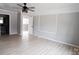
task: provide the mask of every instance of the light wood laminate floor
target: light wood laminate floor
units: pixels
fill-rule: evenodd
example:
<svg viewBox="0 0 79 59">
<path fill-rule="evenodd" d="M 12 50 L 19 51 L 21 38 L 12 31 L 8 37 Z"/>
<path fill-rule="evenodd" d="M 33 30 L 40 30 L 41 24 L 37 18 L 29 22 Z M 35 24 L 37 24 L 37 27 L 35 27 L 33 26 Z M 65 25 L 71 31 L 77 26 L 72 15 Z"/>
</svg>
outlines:
<svg viewBox="0 0 79 59">
<path fill-rule="evenodd" d="M 79 52 L 79 49 L 77 48 L 76 48 L 66 45 L 55 42 L 45 39 L 36 37 L 37 36 L 31 36 L 33 35 L 27 36 L 22 36 L 22 37 L 17 35 L 14 35 L 10 36 L 4 36 L 0 37 L 0 55 L 71 55 L 75 54 L 73 55 L 79 54 L 78 50 Z"/>
</svg>

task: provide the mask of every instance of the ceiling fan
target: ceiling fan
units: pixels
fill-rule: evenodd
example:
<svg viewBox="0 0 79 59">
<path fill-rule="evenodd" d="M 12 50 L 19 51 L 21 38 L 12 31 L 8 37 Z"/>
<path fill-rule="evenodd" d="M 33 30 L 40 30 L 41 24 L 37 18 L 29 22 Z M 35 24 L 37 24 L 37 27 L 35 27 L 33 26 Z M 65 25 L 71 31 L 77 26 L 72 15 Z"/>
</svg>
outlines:
<svg viewBox="0 0 79 59">
<path fill-rule="evenodd" d="M 17 4 L 18 6 L 22 7 L 22 12 L 24 12 L 28 13 L 28 11 L 30 11 L 34 12 L 33 8 L 34 9 L 36 8 L 34 7 L 27 7 L 27 3 L 23 3 L 23 5 Z"/>
</svg>

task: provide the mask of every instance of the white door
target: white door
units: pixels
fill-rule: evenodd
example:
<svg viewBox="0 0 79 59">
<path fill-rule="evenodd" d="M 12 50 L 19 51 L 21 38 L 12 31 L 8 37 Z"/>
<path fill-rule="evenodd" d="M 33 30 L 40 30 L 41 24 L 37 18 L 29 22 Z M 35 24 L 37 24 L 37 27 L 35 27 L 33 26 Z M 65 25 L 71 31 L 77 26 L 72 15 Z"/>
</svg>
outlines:
<svg viewBox="0 0 79 59">
<path fill-rule="evenodd" d="M 32 36 L 33 32 L 33 17 L 31 16 L 29 16 L 29 23 L 28 28 L 29 34 L 31 34 Z"/>
</svg>

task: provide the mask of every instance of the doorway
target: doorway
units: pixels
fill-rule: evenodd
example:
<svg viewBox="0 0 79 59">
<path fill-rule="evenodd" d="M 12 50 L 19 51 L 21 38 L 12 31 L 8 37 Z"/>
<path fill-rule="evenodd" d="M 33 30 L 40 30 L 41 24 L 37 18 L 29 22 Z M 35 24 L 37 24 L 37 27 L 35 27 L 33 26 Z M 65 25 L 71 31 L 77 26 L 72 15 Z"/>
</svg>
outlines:
<svg viewBox="0 0 79 59">
<path fill-rule="evenodd" d="M 5 35 L 9 35 L 9 15 L 0 14 L 0 36 Z"/>
<path fill-rule="evenodd" d="M 23 26 L 22 30 L 24 32 L 22 32 L 24 37 L 24 34 L 26 36 L 27 34 L 27 37 L 29 33 L 28 28 L 29 22 L 29 18 L 28 17 L 24 17 L 23 15 Z"/>
<path fill-rule="evenodd" d="M 22 17 L 22 36 L 24 37 L 28 37 L 29 35 L 33 35 L 33 17 L 31 16 L 26 15 L 28 14 L 23 14 Z"/>
</svg>

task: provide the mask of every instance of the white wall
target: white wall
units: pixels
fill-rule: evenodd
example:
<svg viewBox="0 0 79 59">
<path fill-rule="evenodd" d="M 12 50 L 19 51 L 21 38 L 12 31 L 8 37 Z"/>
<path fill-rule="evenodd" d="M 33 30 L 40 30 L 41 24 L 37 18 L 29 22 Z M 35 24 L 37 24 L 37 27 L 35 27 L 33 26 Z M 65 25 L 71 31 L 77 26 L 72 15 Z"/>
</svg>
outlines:
<svg viewBox="0 0 79 59">
<path fill-rule="evenodd" d="M 21 34 L 21 29 L 22 25 L 21 27 L 22 20 L 22 17 L 20 12 L 18 12 L 17 15 L 17 31 L 20 36 Z"/>
<path fill-rule="evenodd" d="M 17 12 L 14 12 L 6 10 L 0 9 L 0 14 L 5 14 L 10 16 L 9 19 L 10 17 L 9 21 L 10 21 L 9 25 L 10 23 L 9 27 L 10 25 L 9 31 L 10 29 L 9 33 L 10 35 L 15 34 L 17 34 Z"/>
<path fill-rule="evenodd" d="M 79 12 L 77 12 L 73 13 L 61 14 L 58 15 L 58 19 L 57 23 L 58 21 L 57 25 L 58 23 L 57 30 L 57 36 L 56 34 L 57 40 L 58 40 L 70 43 L 74 44 L 78 44 L 79 46 Z"/>
<path fill-rule="evenodd" d="M 39 36 L 52 40 L 60 42 L 63 42 L 69 44 L 79 45 L 79 12 L 78 11 L 76 12 L 77 11 L 73 12 L 69 12 L 65 13 L 67 12 L 63 13 L 63 10 L 62 13 L 57 13 L 59 14 L 55 13 L 57 14 L 53 13 L 55 14 L 42 15 L 34 16 L 34 34 L 38 36 Z"/>
</svg>

